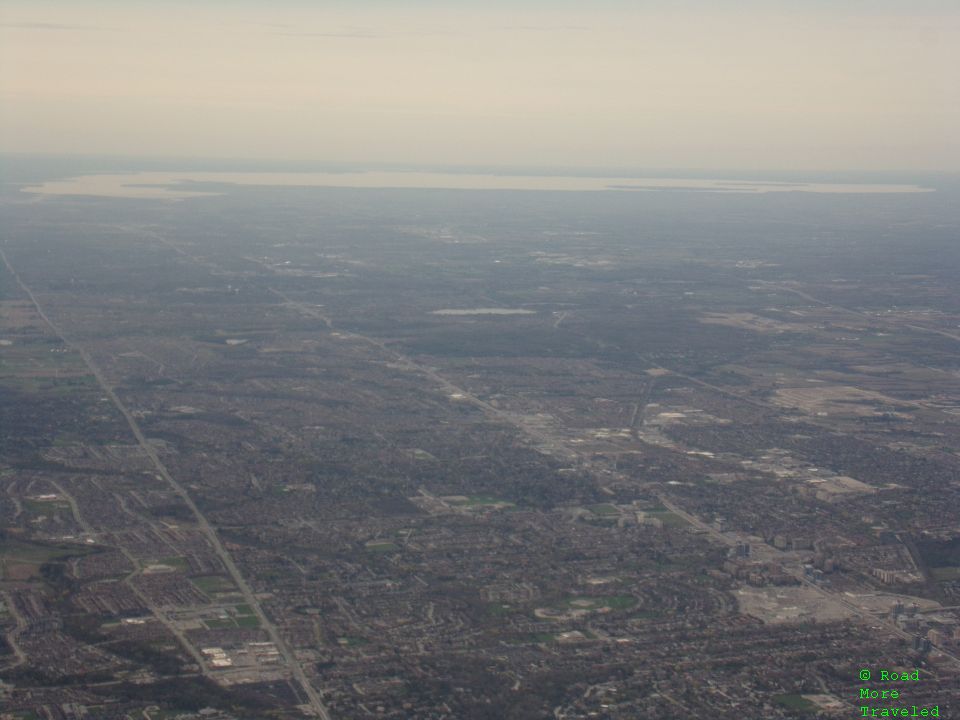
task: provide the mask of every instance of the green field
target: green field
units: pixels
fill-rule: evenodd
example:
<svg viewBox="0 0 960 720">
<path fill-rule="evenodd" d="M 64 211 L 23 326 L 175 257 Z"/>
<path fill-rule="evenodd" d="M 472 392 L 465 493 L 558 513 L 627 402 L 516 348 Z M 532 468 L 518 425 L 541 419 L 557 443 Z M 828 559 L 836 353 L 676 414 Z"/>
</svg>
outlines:
<svg viewBox="0 0 960 720">
<path fill-rule="evenodd" d="M 564 609 L 576 609 L 595 610 L 604 608 L 609 609 L 626 609 L 634 607 L 638 602 L 636 598 L 632 596 L 607 596 L 589 597 L 579 596 L 568 598 L 561 602 L 559 606 Z"/>
<path fill-rule="evenodd" d="M 179 716 L 183 716 L 183 711 L 177 710 L 151 709 L 153 710 L 143 710 L 143 717 L 147 720 L 173 720 Z"/>
<path fill-rule="evenodd" d="M 514 503 L 487 495 L 472 495 L 463 500 L 451 500 L 450 504 L 459 506 L 470 507 L 499 506 L 502 507 L 513 507 Z"/>
<path fill-rule="evenodd" d="M 160 560 L 158 564 L 166 565 L 175 568 L 186 573 L 190 567 L 187 558 L 180 556 L 171 556 Z"/>
<path fill-rule="evenodd" d="M 28 512 L 34 515 L 45 515 L 62 510 L 69 510 L 69 503 L 59 499 L 55 500 L 46 500 L 26 499 L 20 502 L 24 509 Z"/>
<path fill-rule="evenodd" d="M 255 614 L 251 606 L 247 604 L 240 604 L 233 607 L 225 608 L 229 617 L 223 618 L 214 618 L 204 619 L 203 622 L 207 628 L 212 630 L 219 629 L 250 628 L 256 628 L 260 627 L 260 620 Z"/>
<path fill-rule="evenodd" d="M 197 588 L 206 594 L 212 595 L 236 592 L 236 588 L 230 579 L 224 576 L 217 575 L 190 577 L 190 582 L 194 584 Z"/>
<path fill-rule="evenodd" d="M 89 391 L 96 387 L 95 379 L 83 376 L 75 377 L 60 377 L 19 375 L 14 373 L 4 373 L 0 368 L 0 386 L 14 388 L 22 392 L 32 394 L 43 394 L 66 395 L 82 391 Z"/>
<path fill-rule="evenodd" d="M 238 626 L 232 618 L 211 618 L 203 620 L 204 625 L 210 630 L 225 629 L 233 629 Z"/>
<path fill-rule="evenodd" d="M 10 539 L 0 540 L 0 580 L 27 580 L 42 577 L 41 569 L 44 564 L 72 557 L 83 556 L 96 551 L 88 546 L 72 545 L 63 543 L 53 544 L 46 544 Z"/>
<path fill-rule="evenodd" d="M 608 504 L 598 504 L 589 506 L 589 510 L 596 515 L 603 516 L 611 516 L 620 514 L 620 512 L 614 505 Z"/>
<path fill-rule="evenodd" d="M 960 580 L 960 567 L 935 567 L 930 569 L 930 575 L 934 581 L 941 582 Z"/>
<path fill-rule="evenodd" d="M 86 369 L 78 354 L 72 353 L 51 352 L 52 348 L 45 349 L 38 347 L 29 348 L 15 345 L 11 347 L 19 351 L 19 355 L 12 355 L 10 346 L 5 349 L 5 356 L 0 361 L 0 375 L 23 375 L 34 377 L 67 372 L 71 370 L 78 373 L 84 373 Z"/>
<path fill-rule="evenodd" d="M 342 637 L 338 638 L 337 643 L 344 647 L 352 647 L 364 645 L 369 642 L 364 638 L 358 637 L 351 637 Z"/>
<path fill-rule="evenodd" d="M 646 515 L 660 520 L 664 526 L 675 527 L 680 527 L 688 525 L 687 521 L 681 517 L 667 510 L 659 511 L 648 511 Z"/>
<path fill-rule="evenodd" d="M 35 543 L 27 541 L 8 539 L 0 540 L 0 557 L 14 561 L 30 563 L 42 563 L 73 556 L 85 555 L 94 551 L 89 548 L 80 545 Z"/>
<path fill-rule="evenodd" d="M 370 552 L 379 553 L 385 553 L 396 552 L 400 550 L 400 547 L 391 541 L 373 541 L 366 544 L 366 550 Z"/>
<path fill-rule="evenodd" d="M 408 451 L 411 457 L 416 460 L 436 461 L 437 459 L 434 455 L 424 450 L 416 448 Z"/>
<path fill-rule="evenodd" d="M 556 641 L 557 635 L 554 633 L 534 633 L 531 637 L 534 642 L 543 643 L 551 643 Z"/>
</svg>

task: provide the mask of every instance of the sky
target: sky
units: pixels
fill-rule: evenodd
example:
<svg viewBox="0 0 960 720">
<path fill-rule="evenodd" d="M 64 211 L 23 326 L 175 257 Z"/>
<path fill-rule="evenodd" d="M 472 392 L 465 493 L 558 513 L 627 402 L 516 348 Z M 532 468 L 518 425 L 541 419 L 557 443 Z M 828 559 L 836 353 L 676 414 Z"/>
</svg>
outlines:
<svg viewBox="0 0 960 720">
<path fill-rule="evenodd" d="M 955 0 L 402 0 L 203 0 L 0 0 L 0 152 L 268 159 L 327 162 L 502 166 L 796 170 L 960 171 L 960 3 Z"/>
</svg>

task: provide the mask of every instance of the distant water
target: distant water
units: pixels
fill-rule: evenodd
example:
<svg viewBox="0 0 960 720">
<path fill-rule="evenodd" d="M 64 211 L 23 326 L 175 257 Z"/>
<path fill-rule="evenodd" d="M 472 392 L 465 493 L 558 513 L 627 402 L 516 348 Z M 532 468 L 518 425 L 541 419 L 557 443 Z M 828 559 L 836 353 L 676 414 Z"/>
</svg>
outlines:
<svg viewBox="0 0 960 720">
<path fill-rule="evenodd" d="M 799 183 L 718 179 L 643 178 L 473 174 L 386 171 L 293 173 L 289 172 L 165 172 L 152 171 L 126 174 L 95 174 L 50 181 L 23 188 L 25 192 L 53 195 L 75 195 L 151 199 L 179 199 L 225 194 L 220 187 L 216 190 L 191 187 L 195 183 L 223 185 L 316 187 L 493 190 L 680 192 L 745 193 L 752 194 L 780 192 L 829 193 L 906 193 L 927 192 L 931 189 L 909 184 Z"/>
</svg>

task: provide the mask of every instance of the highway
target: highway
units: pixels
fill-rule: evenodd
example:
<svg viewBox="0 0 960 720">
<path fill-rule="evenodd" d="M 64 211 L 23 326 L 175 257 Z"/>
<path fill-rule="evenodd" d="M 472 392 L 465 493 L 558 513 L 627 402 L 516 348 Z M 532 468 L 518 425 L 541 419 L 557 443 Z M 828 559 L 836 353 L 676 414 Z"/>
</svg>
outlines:
<svg viewBox="0 0 960 720">
<path fill-rule="evenodd" d="M 29 298 L 39 315 L 53 332 L 64 344 L 77 352 L 103 391 L 123 417 L 141 449 L 150 460 L 156 471 L 168 484 L 190 509 L 199 528 L 208 540 L 248 605 L 253 609 L 261 625 L 284 658 L 285 664 L 302 687 L 315 714 L 324 720 L 332 719 L 319 694 L 310 682 L 298 659 L 264 612 L 259 602 L 229 554 L 223 546 L 216 532 L 183 487 L 169 472 L 160 459 L 155 449 L 147 440 L 133 415 L 117 395 L 89 354 L 80 344 L 69 339 L 45 313 L 31 290 L 20 278 L 1 249 L 0 257 L 22 290 Z"/>
</svg>

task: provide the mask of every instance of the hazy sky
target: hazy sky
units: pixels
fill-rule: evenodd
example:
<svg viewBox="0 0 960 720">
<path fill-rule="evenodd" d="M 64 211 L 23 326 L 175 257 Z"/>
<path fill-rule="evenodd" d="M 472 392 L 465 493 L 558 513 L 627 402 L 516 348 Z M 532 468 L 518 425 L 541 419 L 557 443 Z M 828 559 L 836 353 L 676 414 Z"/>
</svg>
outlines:
<svg viewBox="0 0 960 720">
<path fill-rule="evenodd" d="M 205 0 L 188 3 L 173 0 L 0 0 L 0 151 L 297 159 L 325 161 L 667 168 L 960 170 L 960 3 L 956 0 L 510 0 L 349 0 Z"/>
</svg>

